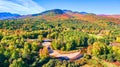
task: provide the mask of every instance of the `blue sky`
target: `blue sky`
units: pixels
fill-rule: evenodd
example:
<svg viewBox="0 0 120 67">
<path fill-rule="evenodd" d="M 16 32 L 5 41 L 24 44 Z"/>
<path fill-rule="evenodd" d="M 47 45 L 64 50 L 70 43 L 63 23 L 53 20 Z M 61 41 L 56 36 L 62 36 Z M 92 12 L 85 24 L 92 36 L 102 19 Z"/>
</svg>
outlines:
<svg viewBox="0 0 120 67">
<path fill-rule="evenodd" d="M 66 9 L 76 11 L 82 12 L 83 11 L 91 13 L 102 14 L 120 14 L 120 0 L 0 0 L 0 12 L 9 12 L 13 13 L 26 14 L 30 14 L 39 13 L 46 10 L 55 9 Z"/>
</svg>

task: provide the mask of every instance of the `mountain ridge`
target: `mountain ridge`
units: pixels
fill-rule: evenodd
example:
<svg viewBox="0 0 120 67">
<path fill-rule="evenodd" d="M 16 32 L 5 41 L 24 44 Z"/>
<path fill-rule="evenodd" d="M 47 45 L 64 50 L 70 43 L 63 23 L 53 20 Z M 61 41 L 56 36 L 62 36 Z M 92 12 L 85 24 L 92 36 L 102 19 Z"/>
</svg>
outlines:
<svg viewBox="0 0 120 67">
<path fill-rule="evenodd" d="M 1 12 L 0 15 L 0 19 L 8 19 L 18 17 L 21 15 L 17 14 L 6 12 Z"/>
<path fill-rule="evenodd" d="M 104 18 L 109 20 L 114 19 L 111 21 L 113 22 L 113 20 L 119 19 L 120 19 L 120 15 L 104 15 L 106 14 L 102 15 L 97 15 L 93 13 L 81 12 L 69 10 L 55 9 L 50 9 L 52 10 L 47 10 L 40 13 L 27 15 L 13 14 L 14 13 L 4 12 L 0 13 L 0 20 L 11 19 L 17 19 L 21 18 L 34 17 L 39 16 L 45 19 L 49 19 L 53 20 L 54 18 L 59 19 L 65 19 L 74 18 L 87 21 L 93 22 L 100 19 L 100 18 L 104 19 Z M 118 20 L 116 23 L 120 23 Z"/>
</svg>

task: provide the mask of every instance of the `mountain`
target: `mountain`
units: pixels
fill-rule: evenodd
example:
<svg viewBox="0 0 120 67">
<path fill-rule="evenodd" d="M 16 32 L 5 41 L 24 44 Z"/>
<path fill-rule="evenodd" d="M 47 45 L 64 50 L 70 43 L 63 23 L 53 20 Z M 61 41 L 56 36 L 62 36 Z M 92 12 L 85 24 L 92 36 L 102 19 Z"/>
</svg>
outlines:
<svg viewBox="0 0 120 67">
<path fill-rule="evenodd" d="M 90 13 L 84 12 L 80 12 L 80 14 L 88 14 Z"/>
<path fill-rule="evenodd" d="M 29 17 L 42 16 L 47 16 L 45 17 L 52 16 L 57 16 L 57 18 L 68 18 L 66 19 L 74 17 L 73 15 L 78 15 L 76 14 L 80 15 L 78 14 L 83 15 L 90 14 L 86 12 L 80 12 L 68 10 L 54 9 L 50 10 L 47 10 L 43 12 L 37 14 L 25 15 L 13 14 L 8 12 L 4 12 L 0 13 L 0 20 L 8 19 L 12 19 L 25 18 Z"/>
<path fill-rule="evenodd" d="M 90 14 L 86 12 L 80 12 L 68 10 L 55 9 L 51 9 L 53 10 L 48 10 L 38 14 L 32 14 L 32 16 L 45 15 L 52 16 L 56 15 L 60 15 L 69 13 L 73 13 L 84 14 Z"/>
<path fill-rule="evenodd" d="M 109 22 L 120 23 L 120 19 L 111 17 L 103 16 L 94 14 L 94 13 L 80 12 L 68 10 L 54 9 L 50 10 L 48 10 L 41 13 L 32 15 L 32 16 L 36 18 L 40 18 L 51 21 L 54 20 L 61 20 L 74 19 L 81 20 L 93 23 L 96 23 L 101 22 L 99 23 Z M 104 21 L 99 21 L 102 20 Z"/>
<path fill-rule="evenodd" d="M 51 9 L 53 10 L 48 10 L 38 14 L 32 14 L 32 16 L 45 15 L 51 15 L 49 16 L 54 15 L 64 14 L 65 12 L 63 10 L 59 9 Z"/>
<path fill-rule="evenodd" d="M 64 14 L 64 11 L 60 9 L 52 9 L 54 10 L 49 10 L 41 13 L 41 15 L 44 14 L 51 14 L 49 13 L 54 14 Z"/>
<path fill-rule="evenodd" d="M 16 18 L 20 16 L 19 14 L 14 14 L 6 12 L 2 12 L 1 14 L 0 12 L 0 20 L 7 19 Z"/>
<path fill-rule="evenodd" d="M 81 12 L 68 10 L 54 9 L 50 10 L 49 10 L 36 14 L 27 15 L 23 15 L 8 13 L 6 12 L 0 13 L 0 20 L 7 19 L 12 19 L 27 18 L 41 18 L 47 20 L 51 20 L 49 21 L 54 20 L 59 20 L 74 19 L 81 20 L 94 23 L 97 22 L 102 22 L 99 20 L 102 20 L 106 22 L 109 22 L 120 23 L 120 15 L 97 15 L 93 13 Z"/>
<path fill-rule="evenodd" d="M 116 15 L 107 15 L 101 14 L 100 16 L 111 18 L 115 18 L 120 19 L 120 14 Z"/>
<path fill-rule="evenodd" d="M 68 10 L 62 10 L 66 13 L 68 12 L 72 12 L 74 11 Z"/>
<path fill-rule="evenodd" d="M 120 25 L 120 19 L 118 19 L 120 17 L 117 16 L 114 17 L 113 15 L 109 17 L 107 16 L 103 16 L 94 14 L 94 13 L 80 12 L 68 10 L 54 9 L 50 10 L 48 10 L 38 14 L 33 14 L 32 16 L 36 18 L 40 18 L 51 21 L 54 20 L 61 20 L 74 19 L 81 20 L 93 23 L 100 22 L 102 22 L 99 20 L 103 20 L 105 22 L 110 22 L 119 23 Z M 119 17 L 117 18 L 115 17 Z"/>
</svg>

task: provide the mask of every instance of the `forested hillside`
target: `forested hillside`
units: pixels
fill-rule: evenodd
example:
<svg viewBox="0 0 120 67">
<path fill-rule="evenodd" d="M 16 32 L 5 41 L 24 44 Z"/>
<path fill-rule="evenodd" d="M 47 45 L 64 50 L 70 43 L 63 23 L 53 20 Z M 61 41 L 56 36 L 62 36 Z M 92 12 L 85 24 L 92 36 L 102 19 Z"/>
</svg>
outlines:
<svg viewBox="0 0 120 67">
<path fill-rule="evenodd" d="M 102 16 L 94 15 L 96 14 L 91 14 L 87 13 L 83 14 L 66 11 L 63 12 L 59 10 L 58 12 L 48 11 L 41 14 L 38 14 L 31 17 L 21 18 L 23 19 L 0 20 L 0 66 L 5 67 L 78 67 L 82 66 L 85 67 L 86 65 L 92 67 L 96 66 L 97 67 L 103 67 L 107 66 L 107 63 L 117 66 L 120 65 L 120 19 Z M 50 56 L 50 52 L 49 48 L 44 47 L 42 44 L 46 39 L 48 39 L 52 40 L 50 47 L 51 50 L 56 50 L 62 53 L 62 52 L 66 54 L 69 52 L 75 52 L 80 50 L 83 56 L 74 60 L 67 59 L 61 58 L 54 56 Z M 102 63 L 105 62 L 104 64 Z"/>
</svg>

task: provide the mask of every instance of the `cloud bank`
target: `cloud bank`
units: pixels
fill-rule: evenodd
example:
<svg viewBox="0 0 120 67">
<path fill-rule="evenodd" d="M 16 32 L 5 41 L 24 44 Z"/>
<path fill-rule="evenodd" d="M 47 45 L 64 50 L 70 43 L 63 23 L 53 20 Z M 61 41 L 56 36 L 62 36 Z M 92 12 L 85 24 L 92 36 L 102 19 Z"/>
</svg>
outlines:
<svg viewBox="0 0 120 67">
<path fill-rule="evenodd" d="M 24 15 L 25 14 L 30 14 L 41 13 L 39 12 L 44 11 L 44 8 L 43 8 L 37 4 L 37 3 L 32 0 L 0 0 L 0 12 L 8 12 L 20 14 Z"/>
</svg>

